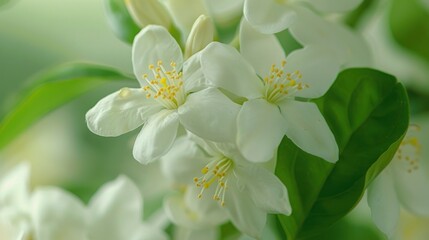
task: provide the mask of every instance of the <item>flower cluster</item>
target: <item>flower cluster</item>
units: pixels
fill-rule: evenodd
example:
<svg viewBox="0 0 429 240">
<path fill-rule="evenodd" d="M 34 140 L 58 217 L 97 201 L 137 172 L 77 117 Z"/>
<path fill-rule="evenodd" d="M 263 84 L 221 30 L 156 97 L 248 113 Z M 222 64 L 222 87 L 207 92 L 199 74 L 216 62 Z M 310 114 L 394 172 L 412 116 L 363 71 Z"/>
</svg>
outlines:
<svg viewBox="0 0 429 240">
<path fill-rule="evenodd" d="M 102 136 L 117 136 L 143 126 L 135 141 L 133 152 L 135 158 L 144 165 L 161 158 L 164 175 L 174 183 L 180 193 L 166 199 L 165 208 L 173 223 L 186 229 L 189 239 L 197 239 L 198 234 L 210 232 L 214 239 L 217 234 L 217 226 L 230 220 L 242 233 L 259 239 L 265 225 L 267 213 L 290 215 L 292 211 L 286 187 L 273 173 L 277 149 L 284 135 L 304 151 L 334 164 L 338 159 L 339 151 L 335 138 L 313 99 L 320 97 L 328 90 L 341 69 L 351 66 L 364 66 L 369 63 L 369 55 L 365 43 L 356 35 L 342 26 L 329 22 L 310 9 L 326 12 L 335 12 L 354 9 L 361 1 L 346 1 L 340 4 L 331 0 L 315 1 L 279 1 L 275 0 L 215 1 L 192 0 L 170 1 L 164 6 L 158 0 L 144 1 L 126 1 L 132 15 L 144 27 L 134 39 L 132 53 L 134 73 L 140 84 L 140 88 L 124 88 L 100 100 L 85 116 L 90 131 Z M 198 14 L 208 14 L 217 22 L 221 19 L 238 18 L 244 8 L 244 16 L 239 26 L 239 50 L 232 45 L 213 41 L 215 30 L 210 23 L 205 23 L 209 18 L 202 16 L 192 25 Z M 287 55 L 275 34 L 288 28 L 303 47 Z M 179 42 L 168 32 L 171 28 L 171 18 L 188 38 L 184 55 Z M 186 4 L 195 6 L 195 11 L 182 10 Z"/>
</svg>

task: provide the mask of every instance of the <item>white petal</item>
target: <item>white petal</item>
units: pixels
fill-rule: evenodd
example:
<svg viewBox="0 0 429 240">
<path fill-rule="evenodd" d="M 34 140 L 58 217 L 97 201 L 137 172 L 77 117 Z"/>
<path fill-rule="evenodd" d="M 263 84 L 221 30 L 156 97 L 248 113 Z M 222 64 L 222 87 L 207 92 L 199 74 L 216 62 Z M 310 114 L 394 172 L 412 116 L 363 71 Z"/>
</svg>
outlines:
<svg viewBox="0 0 429 240">
<path fill-rule="evenodd" d="M 175 24 L 181 29 L 184 34 L 185 40 L 192 28 L 194 22 L 199 16 L 203 14 L 205 15 L 209 15 L 204 5 L 204 2 L 200 0 L 166 0 L 167 7 L 170 9 L 171 14 Z"/>
<path fill-rule="evenodd" d="M 125 239 L 134 240 L 167 240 L 169 239 L 167 235 L 162 231 L 156 227 L 153 226 L 148 224 L 144 224 L 137 227 L 139 228 L 133 229 L 133 233 L 127 238 Z"/>
<path fill-rule="evenodd" d="M 252 201 L 260 208 L 270 213 L 289 215 L 291 214 L 292 210 L 289 200 L 287 190 L 284 184 L 271 172 L 261 167 L 257 166 L 253 164 L 236 169 L 239 178 L 246 186 L 250 194 Z"/>
<path fill-rule="evenodd" d="M 204 153 L 197 145 L 197 144 L 186 137 L 179 137 L 175 142 L 172 147 L 161 159 L 161 163 L 162 171 L 166 178 L 173 183 L 177 184 L 193 184 L 193 179 L 205 165 L 209 162 L 209 158 Z"/>
<path fill-rule="evenodd" d="M 196 191 L 189 192 L 189 187 L 185 194 L 189 195 L 188 198 L 192 198 L 193 202 L 189 202 L 189 200 L 185 200 L 184 196 L 178 195 L 168 197 L 164 203 L 164 206 L 167 214 L 174 224 L 188 228 L 193 229 L 203 229 L 211 227 L 215 227 L 223 223 L 227 220 L 227 215 L 224 209 L 221 208 L 217 203 L 217 202 L 209 198 L 207 199 L 197 199 L 198 192 Z M 196 204 L 199 206 L 191 205 L 190 204 Z"/>
<path fill-rule="evenodd" d="M 30 165 L 26 163 L 22 163 L 12 169 L 7 173 L 0 178 L 0 208 L 6 206 L 13 206 L 22 207 L 26 206 L 28 201 L 29 195 L 29 185 L 30 169 Z"/>
<path fill-rule="evenodd" d="M 282 114 L 286 120 L 288 127 L 285 135 L 292 140 L 299 148 L 311 154 L 322 158 L 329 162 L 334 163 L 339 159 L 339 149 L 333 134 L 319 110 L 315 104 L 310 102 L 301 102 L 288 100 L 283 102 L 280 106 Z"/>
<path fill-rule="evenodd" d="M 229 188 L 226 193 L 225 198 L 225 206 L 224 206 L 227 210 L 232 222 L 238 230 L 252 237 L 259 239 L 261 235 L 266 222 L 267 212 L 257 207 L 249 196 L 250 193 L 245 190 L 247 189 L 240 189 L 240 187 L 236 181 L 231 181 L 228 186 Z"/>
<path fill-rule="evenodd" d="M 251 63 L 253 67 L 256 71 L 259 76 L 264 77 L 268 76 L 270 68 L 274 64 L 280 65 L 282 61 L 287 60 L 283 49 L 275 35 L 271 34 L 263 34 L 257 31 L 244 19 L 243 19 L 240 26 L 240 51 L 244 58 Z"/>
<path fill-rule="evenodd" d="M 302 49 L 297 50 L 293 52 L 287 57 L 286 72 L 292 73 L 298 70 L 302 73 L 302 81 L 304 84 L 308 84 L 309 87 L 301 90 L 297 92 L 296 96 L 307 98 L 317 98 L 322 96 L 332 85 L 340 71 L 340 65 L 335 58 L 331 56 L 329 51 L 319 46 L 313 46 L 308 46 Z"/>
<path fill-rule="evenodd" d="M 322 48 L 328 52 L 324 57 L 337 58 L 336 61 L 342 68 L 353 67 L 370 67 L 372 63 L 372 56 L 368 45 L 363 38 L 363 37 L 341 25 L 333 22 L 329 22 L 308 9 L 302 8 L 297 8 L 297 12 L 299 12 L 297 21 L 291 26 L 290 30 L 293 36 L 303 45 L 314 45 Z M 308 28 L 308 26 L 312 26 L 312 28 Z M 317 28 L 317 32 L 313 30 Z"/>
<path fill-rule="evenodd" d="M 134 158 L 143 164 L 147 164 L 155 160 L 159 157 L 166 153 L 171 147 L 173 143 L 176 138 L 177 132 L 179 125 L 179 118 L 177 112 L 173 110 L 163 110 L 158 113 L 152 116 L 146 123 L 143 127 L 136 140 L 134 145 L 133 152 Z"/>
<path fill-rule="evenodd" d="M 215 1 L 211 0 L 205 0 L 205 6 L 206 4 L 208 10 L 217 22 L 220 22 L 226 24 L 231 21 L 238 18 L 242 14 L 243 8 L 243 4 L 244 0 L 219 0 Z"/>
<path fill-rule="evenodd" d="M 251 25 L 260 32 L 270 34 L 279 32 L 289 27 L 295 20 L 296 14 L 291 4 L 280 3 L 276 0 L 246 0 L 244 6 L 244 15 Z"/>
<path fill-rule="evenodd" d="M 32 204 L 31 209 L 34 226 L 35 239 L 52 240 L 65 240 L 88 239 L 86 235 L 87 218 L 85 209 L 81 201 L 74 196 L 57 188 L 50 188 L 49 187 L 37 189 L 32 198 Z"/>
<path fill-rule="evenodd" d="M 217 201 L 213 200 L 212 196 L 214 195 L 215 191 L 215 186 L 211 187 L 205 191 L 201 199 L 198 198 L 198 195 L 200 192 L 202 190 L 194 185 L 188 188 L 185 194 L 185 202 L 188 207 L 193 211 L 198 213 L 202 219 L 200 222 L 206 226 L 217 226 L 227 221 L 228 217 L 227 213 L 225 209 L 219 205 Z"/>
<path fill-rule="evenodd" d="M 189 93 L 190 92 L 195 92 L 207 87 L 208 85 L 203 73 L 201 65 L 201 51 L 193 55 L 186 61 L 185 62 L 183 66 L 183 75 L 185 92 Z"/>
<path fill-rule="evenodd" d="M 278 107 L 262 99 L 258 99 L 245 102 L 238 116 L 237 123 L 237 143 L 238 147 L 245 158 L 253 162 L 266 162 L 273 158 L 276 149 L 280 143 L 287 129 L 286 121 L 281 114 Z"/>
<path fill-rule="evenodd" d="M 102 99 L 91 109 L 86 114 L 86 119 L 88 127 L 91 131 L 98 135 L 105 136 L 117 136 L 126 133 L 140 126 L 152 115 L 161 109 L 160 105 L 152 99 L 147 99 L 145 93 L 140 89 L 124 88 L 107 96 Z"/>
<path fill-rule="evenodd" d="M 124 176 L 117 177 L 117 179 L 102 186 L 89 202 L 90 220 L 90 234 L 92 238 L 102 240 L 129 239 L 132 235 L 133 231 L 136 231 L 141 222 L 143 202 L 141 195 L 134 183 Z"/>
<path fill-rule="evenodd" d="M 311 5 L 315 8 L 320 11 L 327 12 L 341 12 L 348 11 L 352 10 L 362 3 L 363 0 L 349 0 L 345 1 L 331 0 L 300 0 L 306 2 Z"/>
<path fill-rule="evenodd" d="M 396 193 L 394 187 L 392 178 L 390 174 L 386 169 L 374 180 L 368 188 L 368 204 L 371 210 L 372 219 L 378 228 L 390 238 L 394 232 L 399 220 L 399 212 L 400 208 Z"/>
<path fill-rule="evenodd" d="M 203 72 L 208 82 L 216 86 L 224 89 L 236 95 L 249 98 L 257 98 L 262 96 L 263 86 L 262 81 L 257 77 L 255 72 L 251 65 L 247 63 L 237 50 L 230 46 L 215 42 L 208 45 L 203 51 L 201 61 Z"/>
<path fill-rule="evenodd" d="M 169 67 L 171 62 L 175 62 L 178 70 L 182 69 L 183 57 L 180 47 L 176 41 L 163 26 L 149 25 L 139 32 L 134 39 L 132 53 L 132 59 L 135 76 L 136 76 L 142 86 L 147 85 L 146 81 L 142 77 L 146 72 L 150 77 L 152 72 L 149 69 L 149 65 L 152 64 L 156 65 L 158 61 L 162 61 L 163 65 Z"/>
<path fill-rule="evenodd" d="M 237 115 L 241 106 L 233 102 L 217 89 L 215 88 L 209 88 L 195 93 L 188 96 L 185 103 L 179 107 L 178 112 L 180 117 L 180 121 L 185 128 L 200 137 L 208 140 L 220 142 L 227 141 L 231 142 L 235 141 L 236 129 L 236 121 Z"/>
<path fill-rule="evenodd" d="M 429 171 L 421 161 L 429 161 L 429 159 L 425 158 L 420 159 L 418 168 L 414 170 L 414 166 L 411 166 L 409 161 L 402 159 L 401 160 L 394 158 L 388 167 L 390 167 L 394 178 L 394 184 L 399 200 L 404 207 L 415 214 L 429 216 Z M 402 149 L 403 152 L 407 149 Z"/>
</svg>

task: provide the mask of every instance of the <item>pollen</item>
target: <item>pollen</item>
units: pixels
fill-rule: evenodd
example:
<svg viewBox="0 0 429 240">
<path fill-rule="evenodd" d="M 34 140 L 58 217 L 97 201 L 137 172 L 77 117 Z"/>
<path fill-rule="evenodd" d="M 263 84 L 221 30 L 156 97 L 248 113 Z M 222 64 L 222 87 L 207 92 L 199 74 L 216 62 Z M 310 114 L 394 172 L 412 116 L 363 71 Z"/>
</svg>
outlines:
<svg viewBox="0 0 429 240">
<path fill-rule="evenodd" d="M 216 185 L 215 193 L 212 197 L 212 199 L 219 202 L 221 206 L 225 206 L 225 197 L 226 191 L 228 187 L 228 180 L 229 174 L 233 169 L 233 161 L 225 157 L 224 158 L 218 159 L 212 161 L 203 168 L 202 167 L 201 173 L 204 175 L 200 177 L 196 177 L 193 179 L 196 186 L 201 189 L 200 193 L 196 196 L 201 199 L 203 195 L 205 190 L 209 188 L 214 184 Z"/>
<path fill-rule="evenodd" d="M 154 99 L 160 103 L 167 109 L 176 109 L 186 101 L 186 95 L 183 87 L 182 72 L 177 71 L 175 62 L 171 62 L 168 68 L 164 67 L 163 62 L 159 60 L 156 65 L 152 64 L 148 65 L 148 69 L 151 74 L 146 73 L 141 76 L 146 82 L 148 84 L 141 89 L 146 92 L 146 98 L 150 99 L 150 98 Z"/>
<path fill-rule="evenodd" d="M 412 173 L 420 168 L 419 167 L 420 160 L 422 147 L 419 140 L 414 134 L 421 129 L 416 125 L 410 125 L 406 136 L 400 145 L 396 153 L 395 158 L 396 160 L 401 162 L 405 165 L 405 169 L 408 173 Z"/>
<path fill-rule="evenodd" d="M 287 98 L 294 97 L 297 92 L 304 89 L 309 87 L 309 85 L 302 82 L 302 73 L 298 70 L 291 72 L 286 72 L 286 67 L 287 63 L 285 60 L 280 63 L 280 68 L 274 64 L 271 66 L 269 74 L 263 80 L 265 88 L 265 99 L 270 102 L 277 103 Z"/>
</svg>

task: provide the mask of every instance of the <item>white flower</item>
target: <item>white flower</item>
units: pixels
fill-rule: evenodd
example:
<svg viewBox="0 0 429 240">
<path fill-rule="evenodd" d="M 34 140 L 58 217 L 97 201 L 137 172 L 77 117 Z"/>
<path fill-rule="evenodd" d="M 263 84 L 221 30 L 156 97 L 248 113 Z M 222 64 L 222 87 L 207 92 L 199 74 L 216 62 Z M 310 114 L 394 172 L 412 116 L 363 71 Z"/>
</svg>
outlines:
<svg viewBox="0 0 429 240">
<path fill-rule="evenodd" d="M 166 236 L 158 226 L 142 222 L 142 200 L 139 190 L 127 177 L 119 177 L 114 181 L 103 186 L 91 200 L 87 208 L 77 197 L 59 188 L 53 187 L 38 187 L 31 195 L 28 190 L 29 165 L 23 164 L 15 168 L 0 181 L 0 236 L 2 240 L 21 240 L 25 239 L 54 240 L 115 240 L 119 239 L 142 240 L 167 240 Z"/>
<path fill-rule="evenodd" d="M 372 54 L 369 45 L 360 34 L 339 23 L 329 21 L 322 18 L 306 8 L 300 8 L 295 22 L 290 27 L 290 32 L 297 41 L 304 46 L 312 45 L 326 50 L 329 54 L 334 56 L 342 69 L 353 67 L 369 67 L 373 66 L 372 59 Z"/>
<path fill-rule="evenodd" d="M 199 135 L 203 134 L 215 141 L 224 141 L 230 139 L 234 133 L 235 127 L 233 123 L 240 106 L 232 104 L 219 90 L 212 88 L 203 89 L 205 85 L 200 66 L 200 54 L 194 55 L 183 63 L 183 57 L 180 47 L 164 27 L 157 26 L 148 26 L 136 36 L 133 46 L 133 58 L 134 72 L 142 88 L 124 88 L 100 100 L 86 115 L 87 123 L 90 130 L 99 135 L 106 136 L 117 136 L 144 125 L 135 142 L 133 153 L 134 157 L 142 163 L 146 164 L 163 155 L 172 145 L 176 137 L 178 128 L 181 124 L 187 129 Z M 222 126 L 222 128 L 214 128 L 214 126 Z"/>
<path fill-rule="evenodd" d="M 334 136 L 317 107 L 314 103 L 301 100 L 319 97 L 326 92 L 334 80 L 339 70 L 339 65 L 334 57 L 323 49 L 311 46 L 295 51 L 286 58 L 281 46 L 274 35 L 266 35 L 260 34 L 243 22 L 241 29 L 241 52 L 250 64 L 232 47 L 217 43 L 212 43 L 207 47 L 202 55 L 202 68 L 207 80 L 216 86 L 246 99 L 237 117 L 237 145 L 244 157 L 252 162 L 262 162 L 270 160 L 285 134 L 299 147 L 309 153 L 321 157 L 330 162 L 338 161 L 338 148 Z"/>
<path fill-rule="evenodd" d="M 344 1 L 330 0 L 245 0 L 244 7 L 244 15 L 251 25 L 261 32 L 266 33 L 275 33 L 284 30 L 292 25 L 296 21 L 301 9 L 307 6 L 315 9 L 315 10 L 327 13 L 332 12 L 339 12 L 351 10 L 360 4 L 363 0 L 348 0 Z M 306 28 L 311 28 L 313 32 L 318 30 L 312 26 L 306 26 Z"/>
<path fill-rule="evenodd" d="M 171 25 L 171 18 L 167 10 L 163 4 L 158 0 L 125 0 L 125 4 L 131 16 L 136 23 L 142 28 L 152 24 L 156 25 L 160 25 L 169 28 Z"/>
<path fill-rule="evenodd" d="M 266 221 L 267 213 L 290 214 L 292 210 L 290 205 L 286 188 L 280 180 L 271 172 L 257 164 L 251 163 L 244 159 L 235 147 L 231 144 L 206 142 L 199 138 L 193 137 L 198 141 L 205 152 L 195 146 L 195 143 L 188 139 L 184 139 L 178 142 L 172 150 L 163 157 L 167 168 L 180 181 L 187 181 L 188 184 L 194 184 L 190 191 L 193 192 L 193 201 L 199 198 L 202 206 L 209 206 L 214 202 L 218 202 L 221 207 L 218 211 L 226 211 L 233 224 L 241 231 L 250 236 L 258 238 L 264 228 Z M 174 173 L 177 165 L 179 173 Z M 184 172 L 183 169 L 189 169 Z"/>
<path fill-rule="evenodd" d="M 378 228 L 388 236 L 391 237 L 397 226 L 401 206 L 415 214 L 429 216 L 429 171 L 428 159 L 421 157 L 422 147 L 416 135 L 416 126 L 411 126 L 406 136 L 402 142 L 395 156 L 390 163 L 371 184 L 368 189 L 368 205 L 370 206 L 372 218 Z"/>
<path fill-rule="evenodd" d="M 212 17 L 215 22 L 222 25 L 226 24 L 230 24 L 230 22 L 240 17 L 242 13 L 243 5 L 243 0 L 215 0 L 217 1 L 209 0 L 167 0 L 166 2 L 167 6 L 170 11 L 175 23 L 183 32 L 186 37 L 189 33 L 194 22 L 199 16 L 203 14 Z"/>
<path fill-rule="evenodd" d="M 126 239 L 135 240 L 166 240 L 167 236 L 157 225 L 149 222 L 142 222 L 143 210 L 143 200 L 140 192 L 134 183 L 124 176 L 120 176 L 116 180 L 106 184 L 93 196 L 89 203 L 89 235 L 91 239 L 108 240 Z"/>
</svg>

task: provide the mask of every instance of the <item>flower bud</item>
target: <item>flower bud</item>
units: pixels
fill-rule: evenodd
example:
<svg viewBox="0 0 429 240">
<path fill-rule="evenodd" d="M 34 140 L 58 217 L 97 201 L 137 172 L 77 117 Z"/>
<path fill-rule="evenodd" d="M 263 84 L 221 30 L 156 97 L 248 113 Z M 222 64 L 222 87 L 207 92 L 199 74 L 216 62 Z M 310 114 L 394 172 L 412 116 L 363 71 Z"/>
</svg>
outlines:
<svg viewBox="0 0 429 240">
<path fill-rule="evenodd" d="M 171 24 L 171 18 L 166 8 L 162 4 L 159 0 L 125 0 L 125 4 L 131 16 L 136 23 L 142 28 L 148 25 L 152 24 L 159 25 L 169 28 Z"/>
<path fill-rule="evenodd" d="M 194 23 L 191 30 L 186 43 L 185 54 L 185 58 L 188 58 L 194 54 L 205 48 L 209 43 L 213 41 L 215 30 L 214 24 L 210 18 L 204 15 L 200 15 Z"/>
</svg>

